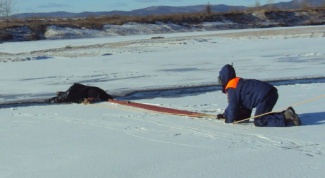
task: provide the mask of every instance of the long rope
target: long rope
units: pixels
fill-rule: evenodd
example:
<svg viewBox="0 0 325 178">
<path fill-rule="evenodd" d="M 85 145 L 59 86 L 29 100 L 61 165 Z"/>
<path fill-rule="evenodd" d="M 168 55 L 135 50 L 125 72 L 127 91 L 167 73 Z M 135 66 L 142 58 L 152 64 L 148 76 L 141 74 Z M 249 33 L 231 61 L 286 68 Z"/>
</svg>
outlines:
<svg viewBox="0 0 325 178">
<path fill-rule="evenodd" d="M 238 121 L 236 121 L 232 124 L 238 124 L 242 122 L 247 121 L 251 119 L 255 119 L 259 117 L 274 113 L 278 113 L 283 111 L 283 110 L 287 109 L 287 107 L 277 111 L 273 111 L 265 113 L 251 117 Z M 322 95 L 309 99 L 299 102 L 292 104 L 291 107 L 300 105 L 311 102 L 317 100 L 321 99 L 321 98 L 325 97 L 325 93 L 324 95 Z M 211 118 L 215 119 L 216 117 L 216 116 L 211 114 L 197 113 L 197 114 L 189 116 L 190 117 L 207 118 Z M 129 107 L 125 107 L 124 110 L 128 110 L 133 109 L 131 110 L 137 109 L 141 109 L 139 108 Z M 96 105 L 96 107 L 107 107 L 107 105 Z M 152 112 L 154 112 L 152 111 L 158 112 L 154 110 L 147 110 Z M 165 112 L 162 113 L 169 114 L 171 113 Z M 143 109 L 145 108 L 140 108 Z M 181 114 L 176 114 L 179 115 Z M 94 106 L 93 104 L 92 106 Z M 150 106 L 149 104 L 148 106 Z"/>
<path fill-rule="evenodd" d="M 273 111 L 265 113 L 258 115 L 248 118 L 238 121 L 234 122 L 234 124 L 237 124 L 242 122 L 247 121 L 251 119 L 255 119 L 259 117 L 274 113 L 282 112 L 284 110 L 288 108 L 287 106 L 286 108 L 284 108 L 278 111 Z M 292 105 L 291 106 L 291 107 L 300 105 L 311 102 L 317 100 L 321 99 L 321 98 L 325 97 L 325 93 L 324 95 L 322 95 L 309 99 L 299 102 L 295 103 Z"/>
<path fill-rule="evenodd" d="M 117 104 L 125 107 L 120 107 L 121 109 L 126 110 L 144 110 L 148 112 L 160 113 L 172 115 L 186 116 L 192 118 L 216 118 L 216 116 L 215 115 L 202 113 L 189 111 L 185 110 L 175 109 L 162 106 L 157 106 L 152 104 L 148 104 L 133 102 L 128 101 L 112 100 L 107 101 L 110 103 Z M 111 105 L 103 105 L 99 104 L 97 105 L 92 105 L 90 106 L 97 107 L 106 107 Z M 87 102 L 83 103 L 86 104 L 87 104 Z"/>
</svg>

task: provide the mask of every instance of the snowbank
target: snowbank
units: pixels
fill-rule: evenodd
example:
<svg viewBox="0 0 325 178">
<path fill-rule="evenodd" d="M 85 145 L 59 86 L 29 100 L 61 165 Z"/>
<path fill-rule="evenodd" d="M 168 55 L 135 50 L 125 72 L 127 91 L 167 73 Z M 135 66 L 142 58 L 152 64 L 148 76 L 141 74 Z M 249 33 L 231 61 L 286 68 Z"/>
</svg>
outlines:
<svg viewBox="0 0 325 178">
<path fill-rule="evenodd" d="M 224 25 L 225 24 L 220 22 L 216 23 L 203 23 L 202 25 L 198 26 L 180 25 L 169 23 L 168 24 L 159 22 L 155 24 L 144 24 L 129 22 L 131 23 L 126 23 L 122 25 L 104 25 L 103 30 L 83 29 L 79 29 L 67 27 L 49 26 L 46 31 L 45 35 L 44 35 L 46 39 L 68 39 L 83 38 L 87 38 L 108 36 L 123 36 L 138 35 L 159 34 L 174 33 L 187 32 L 191 32 L 201 30 L 215 30 L 216 28 Z"/>
<path fill-rule="evenodd" d="M 154 34 L 182 32 L 204 31 L 211 30 L 249 29 L 272 27 L 295 26 L 318 25 L 324 24 L 324 18 L 325 10 L 321 9 L 313 9 L 309 10 L 284 11 L 266 11 L 244 12 L 220 14 L 214 14 L 210 16 L 195 16 L 182 19 L 182 22 L 173 22 L 174 20 L 170 19 L 168 23 L 163 23 L 158 20 L 153 24 L 126 23 L 122 25 L 112 25 L 98 24 L 104 29 L 102 30 L 82 28 L 70 28 L 68 24 L 66 27 L 59 25 L 60 27 L 48 24 L 47 19 L 42 20 L 38 19 L 40 23 L 44 24 L 47 28 L 44 33 L 43 29 L 36 28 L 26 22 L 27 26 L 17 27 L 13 27 L 5 30 L 0 40 L 7 41 L 20 41 L 46 39 L 64 39 L 85 38 L 117 36 L 149 34 Z M 53 21 L 60 20 L 65 20 L 63 19 L 52 19 Z"/>
</svg>

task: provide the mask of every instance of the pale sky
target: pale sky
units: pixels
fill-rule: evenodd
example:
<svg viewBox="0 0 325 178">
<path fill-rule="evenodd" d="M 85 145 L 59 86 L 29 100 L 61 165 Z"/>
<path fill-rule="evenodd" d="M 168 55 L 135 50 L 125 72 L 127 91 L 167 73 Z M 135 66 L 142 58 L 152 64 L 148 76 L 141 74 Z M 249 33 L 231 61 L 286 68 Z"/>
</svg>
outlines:
<svg viewBox="0 0 325 178">
<path fill-rule="evenodd" d="M 35 12 L 53 12 L 58 11 L 77 12 L 92 11 L 90 12 L 99 11 L 106 11 L 119 10 L 126 11 L 138 9 L 153 6 L 165 5 L 166 6 L 178 6 L 197 5 L 201 5 L 208 4 L 208 2 L 213 5 L 221 4 L 232 5 L 236 5 L 253 6 L 257 0 L 13 0 L 14 2 L 13 11 L 14 9 L 14 14 L 18 13 Z M 279 2 L 288 2 L 292 0 L 272 0 L 274 3 Z M 262 5 L 270 1 L 266 0 L 259 0 Z"/>
</svg>

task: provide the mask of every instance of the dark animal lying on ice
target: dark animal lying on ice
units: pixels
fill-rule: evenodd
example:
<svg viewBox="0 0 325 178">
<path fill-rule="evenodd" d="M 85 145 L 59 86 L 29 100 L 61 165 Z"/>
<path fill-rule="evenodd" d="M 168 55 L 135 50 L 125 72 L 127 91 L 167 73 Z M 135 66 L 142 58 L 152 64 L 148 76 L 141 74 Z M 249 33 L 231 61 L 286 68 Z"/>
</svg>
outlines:
<svg viewBox="0 0 325 178">
<path fill-rule="evenodd" d="M 82 84 L 76 83 L 74 83 L 67 91 L 63 92 L 61 91 L 57 92 L 57 96 L 53 97 L 48 100 L 49 103 L 83 103 L 85 104 L 95 102 L 104 101 L 108 101 L 109 99 L 113 99 L 113 97 L 105 92 L 104 90 L 98 87 L 92 86 L 87 86 Z"/>
</svg>

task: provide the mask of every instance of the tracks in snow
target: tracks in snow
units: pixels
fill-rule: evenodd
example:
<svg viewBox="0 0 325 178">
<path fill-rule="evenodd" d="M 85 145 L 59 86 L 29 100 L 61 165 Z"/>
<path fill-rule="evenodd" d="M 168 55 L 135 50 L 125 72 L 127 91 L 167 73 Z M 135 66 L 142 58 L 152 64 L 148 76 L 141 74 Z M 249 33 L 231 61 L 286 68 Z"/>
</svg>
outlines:
<svg viewBox="0 0 325 178">
<path fill-rule="evenodd" d="M 47 109 L 42 109 L 32 112 L 25 108 L 12 111 L 12 119 L 17 120 L 22 120 L 26 122 L 35 122 L 47 120 L 57 122 L 62 122 L 68 124 L 85 126 L 90 128 L 92 127 L 122 134 L 138 139 L 157 144 L 166 144 L 181 147 L 185 147 L 205 149 L 210 149 L 229 151 L 248 150 L 252 152 L 263 150 L 271 150 L 275 149 L 288 151 L 306 155 L 308 157 L 315 157 L 322 156 L 324 148 L 322 144 L 310 142 L 306 142 L 302 140 L 293 140 L 288 138 L 276 137 L 266 133 L 262 135 L 259 130 L 254 128 L 251 124 L 247 125 L 228 125 L 220 124 L 220 121 L 210 119 L 202 120 L 183 119 L 178 117 L 176 119 L 171 116 L 167 118 L 161 115 L 152 113 L 140 113 L 128 112 L 121 114 L 112 113 L 108 110 L 102 110 L 102 108 L 97 108 L 97 114 L 93 117 L 88 117 L 88 115 L 83 115 L 80 117 L 74 117 L 70 114 L 66 114 L 64 111 L 61 113 L 62 108 L 67 106 L 57 106 L 49 113 Z M 72 110 L 83 108 L 88 111 L 89 107 L 82 105 L 77 105 L 77 107 L 70 106 Z M 223 145 L 228 147 L 221 147 L 217 145 Z M 297 129 L 297 127 L 291 129 Z"/>
</svg>

